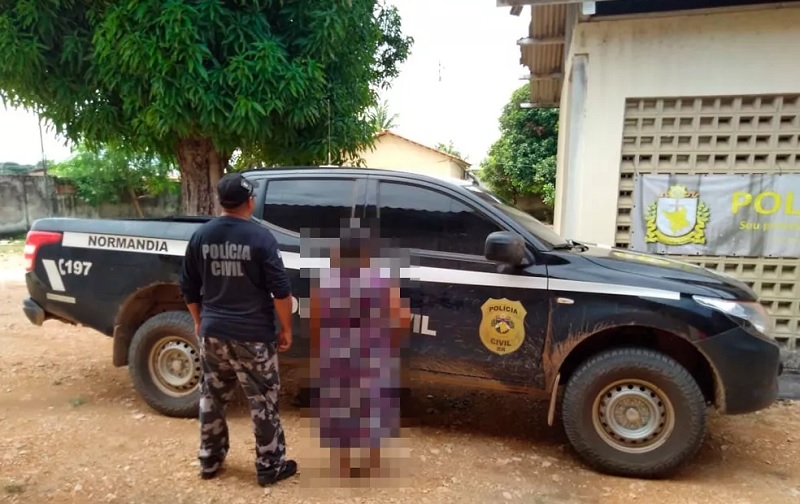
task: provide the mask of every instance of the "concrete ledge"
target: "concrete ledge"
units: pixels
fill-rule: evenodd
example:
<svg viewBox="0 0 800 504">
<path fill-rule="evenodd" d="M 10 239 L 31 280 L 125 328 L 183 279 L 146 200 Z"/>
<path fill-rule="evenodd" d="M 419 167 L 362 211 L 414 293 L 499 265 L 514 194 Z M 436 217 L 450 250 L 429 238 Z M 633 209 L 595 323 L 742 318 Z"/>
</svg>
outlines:
<svg viewBox="0 0 800 504">
<path fill-rule="evenodd" d="M 800 374 L 794 372 L 784 373 L 784 375 L 779 378 L 779 400 L 790 400 L 795 401 L 800 400 Z"/>
<path fill-rule="evenodd" d="M 800 350 L 790 350 L 781 348 L 780 353 L 781 359 L 784 363 L 785 369 L 791 370 L 796 372 L 800 372 Z"/>
</svg>

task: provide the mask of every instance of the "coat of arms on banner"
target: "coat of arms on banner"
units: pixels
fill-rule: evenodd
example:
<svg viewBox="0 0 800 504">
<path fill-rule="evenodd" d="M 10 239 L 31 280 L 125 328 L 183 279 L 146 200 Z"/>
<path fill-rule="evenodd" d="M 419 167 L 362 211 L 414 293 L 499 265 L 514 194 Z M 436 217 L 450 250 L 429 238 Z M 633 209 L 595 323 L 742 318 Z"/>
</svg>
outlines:
<svg viewBox="0 0 800 504">
<path fill-rule="evenodd" d="M 656 201 L 648 207 L 646 215 L 647 232 L 645 238 L 645 243 L 658 243 L 666 245 L 675 246 L 690 244 L 705 244 L 705 228 L 710 218 L 710 208 L 699 199 L 699 194 L 680 185 L 676 185 L 669 188 L 667 192 L 660 194 Z"/>
</svg>

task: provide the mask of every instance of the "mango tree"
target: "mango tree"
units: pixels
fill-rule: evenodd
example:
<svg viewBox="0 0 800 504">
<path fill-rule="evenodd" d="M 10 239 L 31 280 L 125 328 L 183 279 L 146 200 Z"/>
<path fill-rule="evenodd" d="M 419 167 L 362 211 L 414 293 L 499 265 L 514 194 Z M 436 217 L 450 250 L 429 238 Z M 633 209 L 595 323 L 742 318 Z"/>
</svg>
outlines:
<svg viewBox="0 0 800 504">
<path fill-rule="evenodd" d="M 187 214 L 209 214 L 215 211 L 214 187 L 235 150 L 258 153 L 258 157 L 271 164 L 319 164 L 327 161 L 330 151 L 334 164 L 353 157 L 374 138 L 371 122 L 365 111 L 377 102 L 377 95 L 398 73 L 398 66 L 407 58 L 413 39 L 402 35 L 398 11 L 376 0 L 268 0 L 236 1 L 198 0 L 190 2 L 174 0 L 0 0 L 0 101 L 34 110 L 68 140 L 95 148 L 106 146 L 157 153 L 165 159 L 174 159 L 181 169 L 183 209 Z"/>
</svg>

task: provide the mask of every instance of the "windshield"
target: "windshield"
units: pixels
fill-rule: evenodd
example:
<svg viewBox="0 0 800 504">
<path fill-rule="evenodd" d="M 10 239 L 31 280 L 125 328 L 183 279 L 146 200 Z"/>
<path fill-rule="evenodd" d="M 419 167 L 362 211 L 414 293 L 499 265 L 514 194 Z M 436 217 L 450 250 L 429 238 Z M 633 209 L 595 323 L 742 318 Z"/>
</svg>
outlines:
<svg viewBox="0 0 800 504">
<path fill-rule="evenodd" d="M 551 247 L 568 244 L 568 242 L 549 227 L 534 217 L 508 204 L 496 195 L 486 189 L 476 185 L 469 185 L 465 187 L 476 195 L 496 208 L 512 219 L 532 234 Z"/>
</svg>

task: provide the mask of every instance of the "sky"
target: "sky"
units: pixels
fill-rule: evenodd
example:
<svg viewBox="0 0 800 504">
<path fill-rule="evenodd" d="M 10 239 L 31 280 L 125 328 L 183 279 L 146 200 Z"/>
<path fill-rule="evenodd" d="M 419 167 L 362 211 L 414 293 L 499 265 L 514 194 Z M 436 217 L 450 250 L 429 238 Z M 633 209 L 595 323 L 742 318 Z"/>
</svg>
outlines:
<svg viewBox="0 0 800 504">
<path fill-rule="evenodd" d="M 510 16 L 508 8 L 497 8 L 495 0 L 391 0 L 400 12 L 404 33 L 416 39 L 410 56 L 400 68 L 400 74 L 380 97 L 388 102 L 390 113 L 397 114 L 395 132 L 423 144 L 434 146 L 440 142 L 451 142 L 475 167 L 484 158 L 491 144 L 499 138 L 498 117 L 514 90 L 525 83 L 519 78 L 528 72 L 519 64 L 520 52 L 515 40 L 526 36 L 530 15 L 527 9 L 519 16 Z M 34 165 L 43 158 L 36 114 L 0 106 L 0 161 Z M 48 161 L 58 162 L 70 156 L 70 150 L 63 140 L 43 126 L 44 153 Z"/>
</svg>

